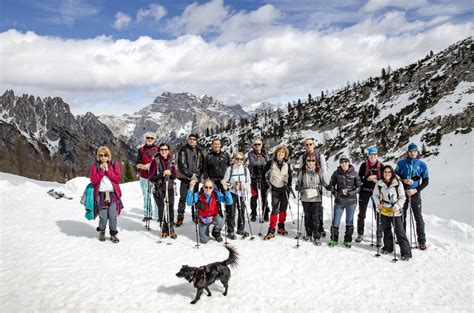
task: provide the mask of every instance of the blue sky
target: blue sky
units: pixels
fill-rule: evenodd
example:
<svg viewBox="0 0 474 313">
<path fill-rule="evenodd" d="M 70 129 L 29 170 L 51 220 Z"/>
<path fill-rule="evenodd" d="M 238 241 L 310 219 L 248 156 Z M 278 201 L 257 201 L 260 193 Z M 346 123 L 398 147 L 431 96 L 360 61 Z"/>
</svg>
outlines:
<svg viewBox="0 0 474 313">
<path fill-rule="evenodd" d="M 345 85 L 347 81 L 362 80 L 379 74 L 381 68 L 389 65 L 393 68 L 406 65 L 427 54 L 430 50 L 439 51 L 473 33 L 472 15 L 474 6 L 472 1 L 420 0 L 353 0 L 313 1 L 291 0 L 261 1 L 185 1 L 51 0 L 45 1 L 1 0 L 0 36 L 3 73 L 0 77 L 0 88 L 11 88 L 17 93 L 27 93 L 42 96 L 62 96 L 75 113 L 83 113 L 89 110 L 95 113 L 131 113 L 148 104 L 163 91 L 180 92 L 184 91 L 211 95 L 229 104 L 238 103 L 250 108 L 261 102 L 284 103 Z"/>
</svg>

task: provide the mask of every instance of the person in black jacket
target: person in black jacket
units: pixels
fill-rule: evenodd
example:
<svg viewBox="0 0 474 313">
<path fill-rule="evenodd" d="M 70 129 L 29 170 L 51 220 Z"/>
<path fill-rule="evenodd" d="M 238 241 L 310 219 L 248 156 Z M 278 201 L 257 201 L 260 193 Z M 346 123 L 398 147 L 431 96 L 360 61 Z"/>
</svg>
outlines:
<svg viewBox="0 0 474 313">
<path fill-rule="evenodd" d="M 180 197 L 178 205 L 178 214 L 176 223 L 176 227 L 181 226 L 183 222 L 186 204 L 186 198 L 190 182 L 193 179 L 198 181 L 202 174 L 204 162 L 204 156 L 201 148 L 197 144 L 198 135 L 194 134 L 190 134 L 188 137 L 187 142 L 178 152 L 178 172 L 177 176 L 181 183 L 180 186 Z M 200 184 L 195 184 L 194 188 L 197 193 Z M 191 211 L 193 220 L 195 212 Z"/>
<path fill-rule="evenodd" d="M 344 245 L 349 248 L 352 246 L 353 220 L 355 210 L 357 203 L 357 195 L 360 191 L 361 183 L 360 179 L 354 168 L 350 163 L 350 158 L 346 155 L 342 155 L 339 160 L 340 165 L 333 174 L 330 181 L 330 186 L 335 197 L 335 201 L 332 224 L 331 231 L 331 239 L 329 243 L 330 246 L 334 246 L 338 243 L 340 220 L 345 209 L 346 213 L 346 230 L 344 238 Z"/>
<path fill-rule="evenodd" d="M 211 147 L 211 151 L 206 155 L 204 160 L 203 175 L 203 179 L 211 179 L 217 187 L 219 192 L 224 192 L 222 186 L 221 181 L 223 180 L 226 170 L 230 165 L 231 162 L 229 154 L 221 150 L 221 140 L 217 138 L 212 140 Z"/>
<path fill-rule="evenodd" d="M 250 203 L 251 209 L 251 221 L 256 221 L 257 213 L 257 205 L 262 206 L 258 208 L 263 216 L 263 219 L 258 222 L 269 221 L 269 210 L 267 202 L 267 185 L 264 179 L 262 179 L 263 175 L 263 171 L 268 159 L 266 152 L 263 148 L 263 144 L 261 139 L 255 139 L 253 142 L 253 148 L 248 153 L 247 164 L 251 177 L 251 199 Z M 260 201 L 259 198 L 259 192 L 260 194 Z"/>
<path fill-rule="evenodd" d="M 370 200 L 371 200 L 375 216 L 377 215 L 374 200 L 372 197 L 373 190 L 378 180 L 382 178 L 382 171 L 383 165 L 377 158 L 378 151 L 376 147 L 372 146 L 367 149 L 368 157 L 366 161 L 362 163 L 359 169 L 359 174 L 362 184 L 359 196 L 359 210 L 357 222 L 357 231 L 358 235 L 355 241 L 360 242 L 362 241 L 364 233 L 364 226 L 367 208 Z M 381 238 L 382 234 L 381 229 L 377 222 L 377 246 L 381 245 Z M 380 221 L 377 217 L 376 221 Z"/>
</svg>

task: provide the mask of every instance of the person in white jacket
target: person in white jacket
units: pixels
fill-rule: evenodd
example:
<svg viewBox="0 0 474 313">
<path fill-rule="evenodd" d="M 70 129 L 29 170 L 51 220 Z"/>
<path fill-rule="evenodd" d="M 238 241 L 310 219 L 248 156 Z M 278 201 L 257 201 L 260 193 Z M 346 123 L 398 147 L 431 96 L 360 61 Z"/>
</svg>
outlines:
<svg viewBox="0 0 474 313">
<path fill-rule="evenodd" d="M 228 183 L 230 191 L 232 195 L 233 202 L 232 206 L 226 206 L 226 218 L 228 238 L 234 240 L 238 238 L 234 235 L 235 224 L 235 215 L 238 214 L 237 223 L 237 234 L 242 236 L 244 238 L 248 236 L 248 232 L 245 231 L 245 220 L 246 200 L 250 192 L 251 177 L 248 168 L 244 166 L 244 154 L 241 152 L 237 152 L 234 156 L 233 164 L 227 168 L 223 179 Z"/>
<path fill-rule="evenodd" d="M 378 180 L 373 191 L 373 198 L 380 215 L 383 234 L 383 244 L 382 253 L 385 254 L 392 253 L 394 249 L 393 243 L 392 224 L 393 223 L 395 232 L 400 248 L 401 259 L 407 261 L 412 257 L 410 245 L 403 226 L 402 208 L 406 198 L 403 185 L 396 176 L 394 169 L 389 164 L 382 167 L 382 179 Z"/>
</svg>

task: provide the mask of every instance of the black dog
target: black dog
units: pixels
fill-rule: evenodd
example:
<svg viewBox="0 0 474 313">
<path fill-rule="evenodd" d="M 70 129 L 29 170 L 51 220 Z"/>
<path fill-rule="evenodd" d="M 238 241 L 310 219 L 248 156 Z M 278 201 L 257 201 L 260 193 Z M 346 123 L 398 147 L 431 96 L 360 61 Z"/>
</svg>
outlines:
<svg viewBox="0 0 474 313">
<path fill-rule="evenodd" d="M 229 252 L 229 257 L 224 261 L 212 263 L 201 267 L 190 267 L 184 264 L 176 275 L 177 277 L 184 278 L 190 282 L 192 282 L 197 291 L 195 299 L 190 304 L 195 304 L 200 298 L 205 288 L 208 296 L 212 296 L 208 286 L 214 283 L 216 279 L 219 279 L 225 288 L 223 295 L 227 296 L 228 284 L 231 274 L 229 265 L 235 268 L 237 266 L 238 254 L 234 248 L 225 246 Z"/>
</svg>

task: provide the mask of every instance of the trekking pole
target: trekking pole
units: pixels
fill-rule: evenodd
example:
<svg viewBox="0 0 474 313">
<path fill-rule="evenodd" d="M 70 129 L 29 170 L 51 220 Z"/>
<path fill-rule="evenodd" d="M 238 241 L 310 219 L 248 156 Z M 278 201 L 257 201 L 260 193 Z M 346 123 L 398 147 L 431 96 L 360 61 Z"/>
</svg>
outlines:
<svg viewBox="0 0 474 313">
<path fill-rule="evenodd" d="M 394 257 L 392 260 L 392 262 L 397 262 L 398 260 L 396 256 L 396 241 L 395 237 L 396 233 L 395 224 L 395 211 L 393 210 L 392 201 L 392 197 L 393 196 L 389 195 L 389 200 L 390 206 L 392 209 L 392 226 L 393 230 L 392 237 L 392 241 L 393 247 Z"/>
<path fill-rule="evenodd" d="M 300 195 L 300 191 L 298 189 L 298 193 L 297 214 L 297 235 L 296 237 L 297 241 L 296 248 L 299 248 L 300 246 L 299 241 L 300 233 L 301 235 L 300 228 L 299 210 Z"/>
<path fill-rule="evenodd" d="M 295 224 L 293 215 L 290 203 L 289 192 L 285 191 L 285 194 L 287 199 L 288 207 L 290 212 L 291 220 L 292 218 L 292 222 L 293 226 Z"/>
<path fill-rule="evenodd" d="M 227 214 L 226 209 L 224 204 L 221 205 L 224 206 L 224 209 L 222 210 L 224 214 L 224 226 L 225 236 L 224 245 L 227 246 L 229 244 L 227 238 Z"/>
<path fill-rule="evenodd" d="M 376 218 L 376 210 L 375 203 L 372 197 L 370 197 L 372 204 L 373 208 L 372 212 L 371 227 L 371 247 L 375 246 L 374 245 L 374 221 Z"/>
<path fill-rule="evenodd" d="M 152 215 L 151 208 L 151 198 L 150 200 L 151 186 L 149 178 L 147 181 L 147 197 L 146 204 L 147 209 L 146 212 L 145 228 L 145 229 L 149 231 L 150 229 L 150 215 Z"/>
<path fill-rule="evenodd" d="M 253 234 L 250 221 L 248 212 L 247 207 L 247 205 L 245 203 L 248 198 L 248 193 L 246 189 L 245 193 L 244 202 L 244 211 L 247 218 L 248 226 L 249 226 L 250 234 L 251 235 L 250 240 L 254 240 L 256 238 L 253 235 Z M 240 204 L 239 205 L 240 207 Z"/>
<path fill-rule="evenodd" d="M 166 177 L 165 182 L 165 208 L 166 212 L 165 217 L 165 223 L 167 223 L 168 227 L 167 226 L 168 232 L 168 245 L 172 244 L 171 239 L 171 225 L 169 207 L 169 195 L 168 191 L 169 177 Z"/>
<path fill-rule="evenodd" d="M 195 247 L 198 249 L 200 245 L 199 242 L 198 225 L 199 222 L 196 207 L 194 203 L 192 206 L 192 210 L 194 213 L 194 217 L 195 221 L 193 221 L 195 224 L 196 242 L 196 243 Z"/>
<path fill-rule="evenodd" d="M 410 203 L 410 216 L 411 216 L 410 220 L 410 224 L 411 230 L 413 233 L 413 248 L 418 249 L 419 247 L 418 245 L 417 236 L 415 224 L 415 220 L 412 208 Z M 412 242 L 409 243 L 412 245 Z"/>
<path fill-rule="evenodd" d="M 381 212 L 376 212 L 377 224 L 377 228 L 376 232 L 378 235 L 378 232 L 380 225 Z M 376 245 L 377 249 L 377 253 L 375 255 L 376 257 L 380 257 L 381 256 L 380 253 L 380 248 L 381 244 L 377 244 L 379 245 Z"/>
<path fill-rule="evenodd" d="M 259 223 L 263 223 L 263 211 L 261 205 L 262 207 L 261 200 L 261 195 L 260 188 L 261 190 L 261 185 L 259 181 L 257 181 L 257 205 L 258 217 Z"/>
</svg>

